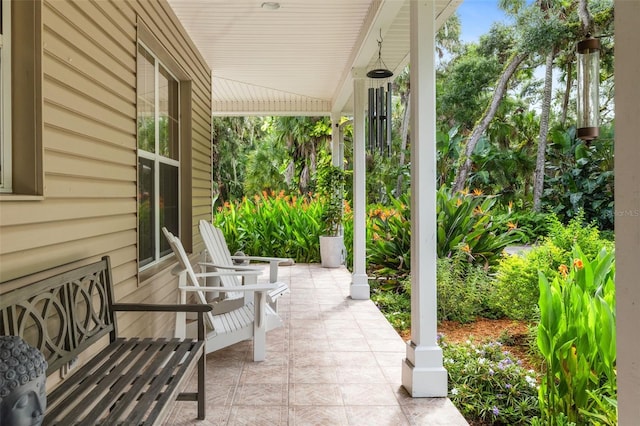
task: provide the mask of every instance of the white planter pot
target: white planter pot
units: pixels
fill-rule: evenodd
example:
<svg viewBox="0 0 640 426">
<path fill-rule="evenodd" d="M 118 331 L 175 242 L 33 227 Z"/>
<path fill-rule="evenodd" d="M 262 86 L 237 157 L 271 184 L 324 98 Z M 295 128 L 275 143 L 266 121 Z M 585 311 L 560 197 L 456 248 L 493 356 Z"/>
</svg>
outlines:
<svg viewBox="0 0 640 426">
<path fill-rule="evenodd" d="M 335 268 L 345 263 L 346 258 L 346 249 L 344 245 L 344 241 L 343 236 L 320 236 L 320 246 L 321 266 L 329 268 Z"/>
</svg>

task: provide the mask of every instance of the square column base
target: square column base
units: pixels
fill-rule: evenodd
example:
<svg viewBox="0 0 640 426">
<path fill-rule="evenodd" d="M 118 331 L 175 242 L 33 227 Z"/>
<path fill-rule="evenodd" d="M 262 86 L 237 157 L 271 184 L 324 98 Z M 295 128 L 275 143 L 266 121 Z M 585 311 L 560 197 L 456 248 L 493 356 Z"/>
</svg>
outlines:
<svg viewBox="0 0 640 426">
<path fill-rule="evenodd" d="M 368 276 L 365 274 L 353 274 L 352 278 L 352 282 L 350 288 L 350 295 L 352 299 L 357 300 L 366 300 L 370 299 L 370 287 L 368 283 Z"/>
<path fill-rule="evenodd" d="M 444 367 L 424 368 L 419 368 L 412 364 L 408 359 L 404 359 L 402 366 L 402 384 L 410 395 L 415 398 L 420 397 L 447 397 L 448 390 L 447 385 L 448 375 Z"/>
</svg>

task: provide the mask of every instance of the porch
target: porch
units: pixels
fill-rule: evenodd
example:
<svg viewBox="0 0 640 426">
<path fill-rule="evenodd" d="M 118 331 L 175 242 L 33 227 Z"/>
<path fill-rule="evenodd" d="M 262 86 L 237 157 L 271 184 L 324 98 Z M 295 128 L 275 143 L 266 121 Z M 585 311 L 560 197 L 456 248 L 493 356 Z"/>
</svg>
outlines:
<svg viewBox="0 0 640 426">
<path fill-rule="evenodd" d="M 328 269 L 316 264 L 298 264 L 294 266 L 280 268 L 279 279 L 289 284 L 292 293 L 280 298 L 279 311 L 286 325 L 282 328 L 269 332 L 267 336 L 267 360 L 258 364 L 252 361 L 251 342 L 246 341 L 207 356 L 207 419 L 197 424 L 209 425 L 244 424 L 265 425 L 467 425 L 466 421 L 447 398 L 411 398 L 401 383 L 402 360 L 406 355 L 406 344 L 370 300 L 353 300 L 348 296 L 352 276 L 346 268 Z M 195 404 L 178 402 L 168 424 L 177 425 L 196 424 Z"/>
</svg>

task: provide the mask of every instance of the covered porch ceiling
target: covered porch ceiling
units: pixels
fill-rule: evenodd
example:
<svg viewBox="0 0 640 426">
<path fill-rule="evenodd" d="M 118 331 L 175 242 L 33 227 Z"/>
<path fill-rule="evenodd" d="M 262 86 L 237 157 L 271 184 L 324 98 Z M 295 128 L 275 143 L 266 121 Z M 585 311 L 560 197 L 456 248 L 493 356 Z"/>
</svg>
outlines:
<svg viewBox="0 0 640 426">
<path fill-rule="evenodd" d="M 263 0 L 168 0 L 175 13 L 212 69 L 212 113 L 219 116 L 244 115 L 306 115 L 351 114 L 353 107 L 353 70 L 368 70 L 375 67 L 378 55 L 378 41 L 382 33 L 382 58 L 386 66 L 397 75 L 409 62 L 409 3 L 416 0 L 279 0 L 277 8 L 269 8 Z M 462 0 L 435 0 L 437 29 L 454 12 Z"/>
</svg>

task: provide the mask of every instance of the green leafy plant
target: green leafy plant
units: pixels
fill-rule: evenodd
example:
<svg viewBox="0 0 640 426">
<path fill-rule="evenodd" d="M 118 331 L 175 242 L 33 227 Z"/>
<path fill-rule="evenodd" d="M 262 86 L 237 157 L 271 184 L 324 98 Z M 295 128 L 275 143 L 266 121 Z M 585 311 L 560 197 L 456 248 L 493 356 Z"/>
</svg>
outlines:
<svg viewBox="0 0 640 426">
<path fill-rule="evenodd" d="M 317 177 L 317 189 L 320 199 L 324 204 L 321 218 L 323 226 L 323 235 L 334 236 L 338 236 L 340 233 L 343 217 L 344 186 L 346 178 L 345 172 L 339 167 L 328 164 L 318 168 Z"/>
<path fill-rule="evenodd" d="M 401 332 L 410 330 L 411 315 L 410 283 L 409 278 L 397 281 L 389 282 L 371 281 L 371 291 L 372 289 L 371 299 L 376 305 L 394 328 L 400 333 Z"/>
<path fill-rule="evenodd" d="M 499 231 L 490 212 L 497 199 L 491 196 L 485 196 L 479 190 L 472 193 L 464 192 L 453 193 L 445 187 L 441 187 L 437 193 L 437 251 L 438 257 L 449 257 L 459 250 L 463 251 L 471 262 L 488 267 L 496 263 L 505 247 L 521 239 L 521 233 L 516 228 L 503 232 Z"/>
<path fill-rule="evenodd" d="M 290 257 L 299 262 L 319 262 L 319 245 L 318 240 L 322 231 L 321 220 L 324 205 L 316 198 L 285 195 L 283 191 L 277 194 L 264 192 L 262 194 L 233 203 L 226 203 L 218 209 L 214 216 L 214 224 L 221 228 L 229 245 L 230 251 L 240 250 L 253 255 Z"/>
<path fill-rule="evenodd" d="M 480 315 L 487 317 L 495 316 L 487 311 L 485 304 L 486 297 L 492 278 L 485 269 L 469 263 L 461 254 L 450 258 L 438 258 L 437 263 L 437 270 L 438 320 L 450 320 L 465 323 L 472 322 Z"/>
<path fill-rule="evenodd" d="M 601 238 L 595 224 L 585 224 L 583 213 L 579 213 L 566 225 L 562 224 L 554 214 L 548 214 L 547 222 L 548 236 L 542 239 L 541 243 L 522 254 L 502 256 L 496 269 L 496 279 L 489 303 L 494 310 L 510 318 L 532 320 L 537 318 L 538 307 L 536 303 L 539 296 L 538 272 L 542 272 L 550 280 L 558 276 L 560 264 L 570 264 L 572 256 L 572 249 L 575 244 L 580 246 L 587 257 L 594 258 L 603 247 L 609 250 L 613 248 L 613 242 Z"/>
<path fill-rule="evenodd" d="M 553 142 L 549 147 L 547 153 L 547 176 L 545 180 L 544 203 L 563 220 L 567 221 L 582 211 L 587 221 L 595 221 L 599 229 L 613 229 L 614 213 L 614 186 L 613 163 L 614 156 L 613 137 L 613 125 L 602 126 L 602 136 L 588 144 L 575 137 L 575 128 L 552 131 L 550 137 Z"/>
<path fill-rule="evenodd" d="M 368 215 L 368 239 L 367 252 L 370 269 L 377 275 L 385 276 L 390 275 L 398 277 L 407 277 L 410 271 L 411 224 L 410 219 L 410 207 L 409 196 L 405 194 L 398 198 L 390 197 L 391 207 L 377 205 L 370 208 Z"/>
<path fill-rule="evenodd" d="M 539 294 L 538 279 L 538 272 L 541 271 L 550 277 L 554 277 L 558 272 L 557 268 L 566 260 L 566 254 L 552 243 L 546 243 L 535 247 L 523 254 L 503 255 L 498 264 L 492 293 L 488 302 L 494 311 L 498 312 L 500 316 L 505 316 L 512 319 L 523 320 L 536 320 L 538 310 L 537 303 Z"/>
<path fill-rule="evenodd" d="M 467 419 L 482 422 L 482 424 L 509 425 L 522 425 L 529 424 L 529 420 L 539 414 L 537 396 L 537 378 L 534 371 L 525 369 L 499 342 L 491 342 L 483 344 L 476 344 L 470 341 L 462 344 L 453 344 L 446 342 L 446 336 L 439 341 L 443 351 L 444 365 L 448 372 L 450 385 L 449 398 Z"/>
<path fill-rule="evenodd" d="M 595 420 L 600 424 L 617 424 L 615 401 L 617 393 L 616 370 L 615 281 L 614 252 L 603 249 L 595 259 L 591 260 L 576 246 L 573 251 L 573 263 L 562 266 L 560 275 L 549 280 L 543 273 L 539 273 L 540 297 L 540 320 L 537 339 L 538 347 L 545 361 L 546 370 L 539 392 L 539 398 L 542 420 L 546 425 L 557 425 L 556 419 L 561 413 L 571 422 L 582 424 Z"/>
</svg>

